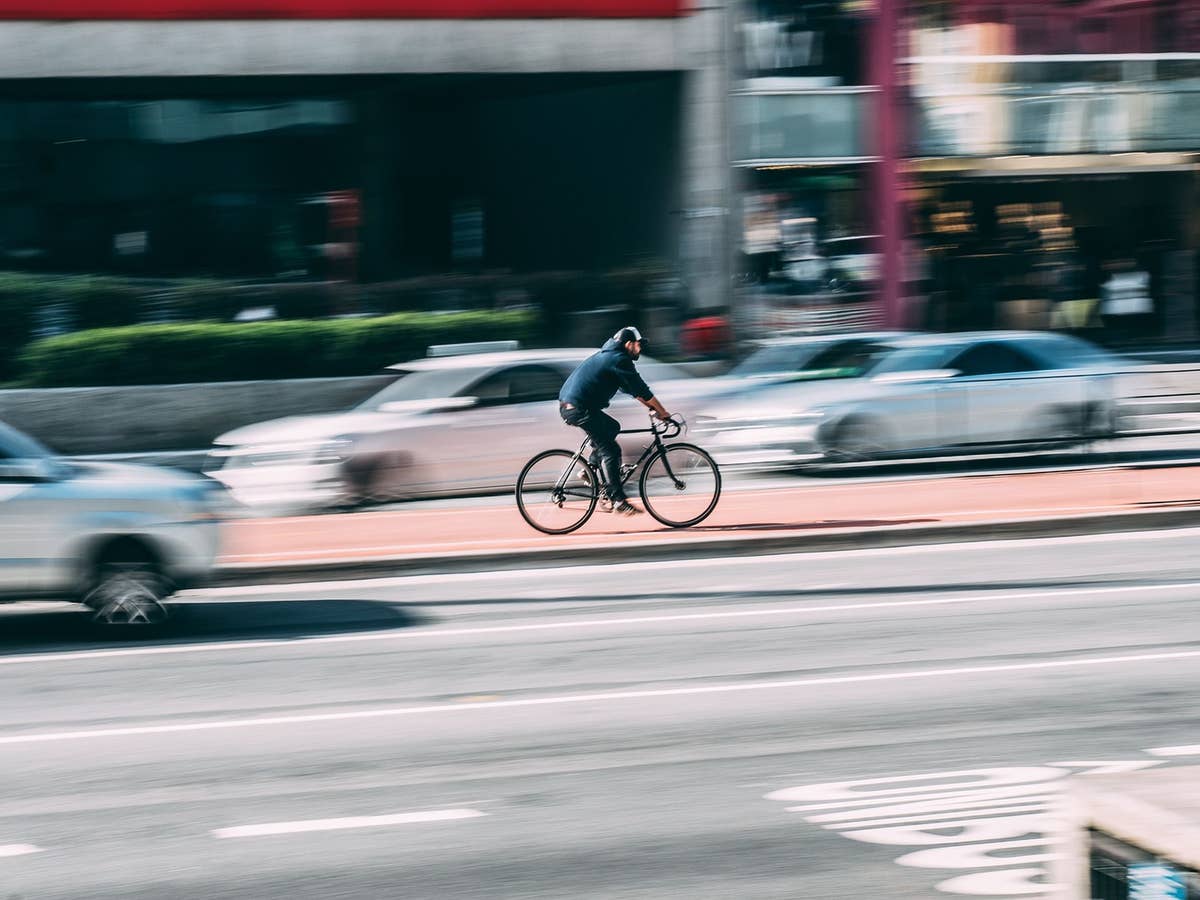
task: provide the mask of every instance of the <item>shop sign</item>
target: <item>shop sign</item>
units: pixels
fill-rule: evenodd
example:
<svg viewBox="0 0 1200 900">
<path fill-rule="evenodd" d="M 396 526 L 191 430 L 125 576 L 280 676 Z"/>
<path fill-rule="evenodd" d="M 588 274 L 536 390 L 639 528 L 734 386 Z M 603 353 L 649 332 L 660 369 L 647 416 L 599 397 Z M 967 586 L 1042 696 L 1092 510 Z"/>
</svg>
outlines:
<svg viewBox="0 0 1200 900">
<path fill-rule="evenodd" d="M 690 8 L 690 0 L 0 0 L 0 20 L 146 20 L 219 19 L 448 19 L 581 18 L 659 18 L 683 16 Z"/>
</svg>

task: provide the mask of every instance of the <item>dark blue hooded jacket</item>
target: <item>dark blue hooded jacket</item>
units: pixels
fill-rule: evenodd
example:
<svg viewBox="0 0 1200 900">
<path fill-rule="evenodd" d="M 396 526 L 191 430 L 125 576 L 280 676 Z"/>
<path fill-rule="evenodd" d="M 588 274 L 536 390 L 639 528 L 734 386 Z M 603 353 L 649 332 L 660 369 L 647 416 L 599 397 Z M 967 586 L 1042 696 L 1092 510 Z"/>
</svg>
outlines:
<svg viewBox="0 0 1200 900">
<path fill-rule="evenodd" d="M 634 362 L 622 345 L 613 339 L 609 339 L 599 351 L 581 363 L 567 379 L 560 392 L 559 400 L 583 409 L 595 410 L 606 408 L 618 390 L 647 401 L 653 397 L 653 393 L 635 369 Z"/>
</svg>

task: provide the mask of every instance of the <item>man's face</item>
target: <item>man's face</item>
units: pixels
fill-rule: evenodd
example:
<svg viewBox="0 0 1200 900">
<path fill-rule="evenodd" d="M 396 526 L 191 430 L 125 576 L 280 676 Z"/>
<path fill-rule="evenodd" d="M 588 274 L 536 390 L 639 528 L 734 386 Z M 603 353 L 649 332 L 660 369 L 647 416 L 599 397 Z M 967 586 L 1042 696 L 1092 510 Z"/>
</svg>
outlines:
<svg viewBox="0 0 1200 900">
<path fill-rule="evenodd" d="M 627 341 L 624 346 L 631 358 L 635 360 L 640 358 L 642 347 L 642 341 Z"/>
</svg>

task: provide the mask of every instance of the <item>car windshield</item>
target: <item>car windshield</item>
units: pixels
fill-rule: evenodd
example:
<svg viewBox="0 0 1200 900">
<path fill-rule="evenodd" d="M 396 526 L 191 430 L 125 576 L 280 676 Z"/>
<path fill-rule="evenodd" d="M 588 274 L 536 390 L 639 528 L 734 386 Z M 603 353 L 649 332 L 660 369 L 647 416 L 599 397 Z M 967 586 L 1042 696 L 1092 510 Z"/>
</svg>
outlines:
<svg viewBox="0 0 1200 900">
<path fill-rule="evenodd" d="M 729 375 L 736 377 L 767 377 L 771 375 L 786 375 L 793 379 L 813 380 L 861 377 L 881 355 L 887 353 L 889 348 L 884 345 L 860 340 L 840 340 L 800 345 L 787 345 L 767 347 L 754 354 Z"/>
<path fill-rule="evenodd" d="M 404 372 L 400 378 L 359 404 L 356 409 L 363 411 L 377 411 L 386 403 L 430 400 L 457 396 L 476 380 L 484 370 L 473 368 L 451 368 Z"/>
<path fill-rule="evenodd" d="M 732 369 L 725 377 L 732 378 L 747 378 L 793 372 L 803 368 L 816 355 L 831 346 L 830 342 L 811 342 L 813 343 L 772 345 L 761 347 Z"/>
<path fill-rule="evenodd" d="M 643 355 L 635 365 L 642 378 L 648 382 L 653 382 L 688 379 L 694 377 L 687 372 L 675 366 Z M 573 363 L 572 368 L 577 364 Z"/>
<path fill-rule="evenodd" d="M 0 459 L 49 459 L 55 457 L 52 452 L 31 437 L 6 425 L 0 424 Z"/>
<path fill-rule="evenodd" d="M 874 376 L 891 373 L 929 370 L 942 368 L 946 361 L 958 346 L 938 345 L 901 348 L 885 354 L 881 354 L 869 368 L 867 374 Z"/>
</svg>

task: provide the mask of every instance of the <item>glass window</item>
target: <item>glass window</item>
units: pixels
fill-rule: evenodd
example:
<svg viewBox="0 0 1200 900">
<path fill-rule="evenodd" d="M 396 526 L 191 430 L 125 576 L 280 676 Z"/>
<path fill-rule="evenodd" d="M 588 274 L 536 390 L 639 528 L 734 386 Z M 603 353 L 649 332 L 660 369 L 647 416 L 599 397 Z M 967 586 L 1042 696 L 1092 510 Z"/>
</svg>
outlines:
<svg viewBox="0 0 1200 900">
<path fill-rule="evenodd" d="M 869 374 L 873 376 L 883 374 L 945 368 L 947 358 L 959 348 L 952 346 L 936 345 L 932 346 L 906 348 L 883 354 L 878 358 L 878 362 L 869 368 Z"/>
<path fill-rule="evenodd" d="M 49 450 L 32 438 L 10 427 L 0 424 L 0 461 L 9 460 L 49 459 L 53 455 Z"/>
<path fill-rule="evenodd" d="M 418 371 L 406 372 L 397 380 L 362 402 L 356 409 L 366 411 L 377 411 L 383 404 L 438 399 L 464 395 L 464 390 L 480 373 L 479 369 L 466 368 L 460 369 Z"/>
<path fill-rule="evenodd" d="M 564 375 L 553 368 L 541 366 L 529 366 L 513 370 L 510 374 L 510 387 L 508 399 L 511 403 L 537 402 L 557 399 L 560 390 L 565 380 Z"/>
<path fill-rule="evenodd" d="M 1042 367 L 1026 354 L 1009 345 L 998 343 L 986 343 L 968 349 L 949 363 L 949 368 L 958 370 L 965 376 L 977 376 L 1011 374 L 1038 370 Z"/>
</svg>

